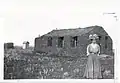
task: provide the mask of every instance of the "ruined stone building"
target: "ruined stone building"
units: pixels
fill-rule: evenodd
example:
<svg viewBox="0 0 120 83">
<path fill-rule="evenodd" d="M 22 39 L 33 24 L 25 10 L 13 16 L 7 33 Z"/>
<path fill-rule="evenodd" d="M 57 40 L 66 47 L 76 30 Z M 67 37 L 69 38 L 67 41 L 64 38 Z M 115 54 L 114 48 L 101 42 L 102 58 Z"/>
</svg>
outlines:
<svg viewBox="0 0 120 83">
<path fill-rule="evenodd" d="M 59 54 L 60 56 L 64 55 L 62 56 L 81 56 L 86 55 L 86 52 L 87 46 L 90 42 L 89 38 L 88 40 L 90 34 L 98 34 L 99 38 L 97 41 L 101 48 L 101 54 L 112 54 L 112 40 L 110 36 L 108 34 L 103 28 L 104 27 L 98 26 L 91 26 L 89 27 L 83 28 L 67 29 L 53 30 L 50 32 L 46 34 L 39 37 L 35 38 L 35 44 L 34 51 L 37 52 L 45 52 L 49 54 Z"/>
</svg>

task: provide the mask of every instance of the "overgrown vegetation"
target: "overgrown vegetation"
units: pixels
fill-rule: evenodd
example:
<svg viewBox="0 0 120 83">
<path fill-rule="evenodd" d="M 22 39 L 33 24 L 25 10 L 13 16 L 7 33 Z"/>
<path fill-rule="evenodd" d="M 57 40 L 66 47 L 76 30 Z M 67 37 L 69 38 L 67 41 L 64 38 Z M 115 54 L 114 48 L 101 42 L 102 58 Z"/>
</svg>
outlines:
<svg viewBox="0 0 120 83">
<path fill-rule="evenodd" d="M 86 56 L 80 57 L 66 57 L 60 56 L 62 57 L 55 56 L 57 57 L 50 55 L 52 56 L 47 56 L 44 54 L 33 54 L 32 50 L 30 49 L 26 50 L 28 49 L 22 50 L 24 49 L 10 49 L 6 51 L 4 56 L 4 79 L 70 79 L 68 78 L 75 79 L 84 79 L 83 76 L 85 68 L 86 62 L 87 62 L 87 58 Z M 114 76 L 114 61 L 113 57 L 109 57 L 107 58 L 102 58 L 100 59 L 102 68 L 102 71 L 103 79 L 110 78 L 111 80 Z"/>
</svg>

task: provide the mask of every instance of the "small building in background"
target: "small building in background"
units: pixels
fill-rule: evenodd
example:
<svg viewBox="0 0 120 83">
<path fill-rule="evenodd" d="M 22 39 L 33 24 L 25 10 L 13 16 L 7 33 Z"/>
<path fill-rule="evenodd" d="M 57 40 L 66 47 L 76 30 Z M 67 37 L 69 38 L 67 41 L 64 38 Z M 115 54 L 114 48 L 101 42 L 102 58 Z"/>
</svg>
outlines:
<svg viewBox="0 0 120 83">
<path fill-rule="evenodd" d="M 29 42 L 28 41 L 24 41 L 23 44 L 23 49 L 28 49 L 29 47 Z"/>
<path fill-rule="evenodd" d="M 14 47 L 14 43 L 10 42 L 6 43 L 4 43 L 4 49 L 13 49 Z"/>
<path fill-rule="evenodd" d="M 14 49 L 14 43 L 10 42 L 6 43 L 4 43 L 4 53 L 5 53 L 10 49 Z"/>
</svg>

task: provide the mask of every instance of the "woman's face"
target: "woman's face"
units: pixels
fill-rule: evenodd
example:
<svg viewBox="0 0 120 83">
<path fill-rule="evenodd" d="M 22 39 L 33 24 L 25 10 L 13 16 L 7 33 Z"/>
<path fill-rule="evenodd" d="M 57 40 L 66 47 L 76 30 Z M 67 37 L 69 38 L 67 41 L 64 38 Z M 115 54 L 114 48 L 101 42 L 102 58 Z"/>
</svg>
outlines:
<svg viewBox="0 0 120 83">
<path fill-rule="evenodd" d="M 92 43 L 96 43 L 96 39 L 92 39 Z"/>
</svg>

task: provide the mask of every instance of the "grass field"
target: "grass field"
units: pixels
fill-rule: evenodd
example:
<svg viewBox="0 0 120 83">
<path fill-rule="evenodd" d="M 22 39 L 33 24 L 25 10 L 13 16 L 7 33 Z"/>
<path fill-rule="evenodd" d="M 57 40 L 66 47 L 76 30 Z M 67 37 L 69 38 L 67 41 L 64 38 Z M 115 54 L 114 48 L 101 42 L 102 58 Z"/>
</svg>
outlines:
<svg viewBox="0 0 120 83">
<path fill-rule="evenodd" d="M 87 62 L 87 58 L 86 56 L 80 57 L 66 57 L 60 56 L 62 57 L 54 56 L 47 56 L 43 54 L 33 54 L 32 50 L 28 49 L 29 50 L 17 49 L 9 49 L 11 50 L 7 50 L 4 55 L 5 56 L 4 61 L 4 79 L 84 79 L 83 76 L 85 68 L 86 62 Z M 114 57 L 110 58 L 110 57 L 106 58 L 101 58 L 100 60 L 101 64 L 102 72 L 103 79 L 113 79 L 114 77 Z"/>
</svg>

